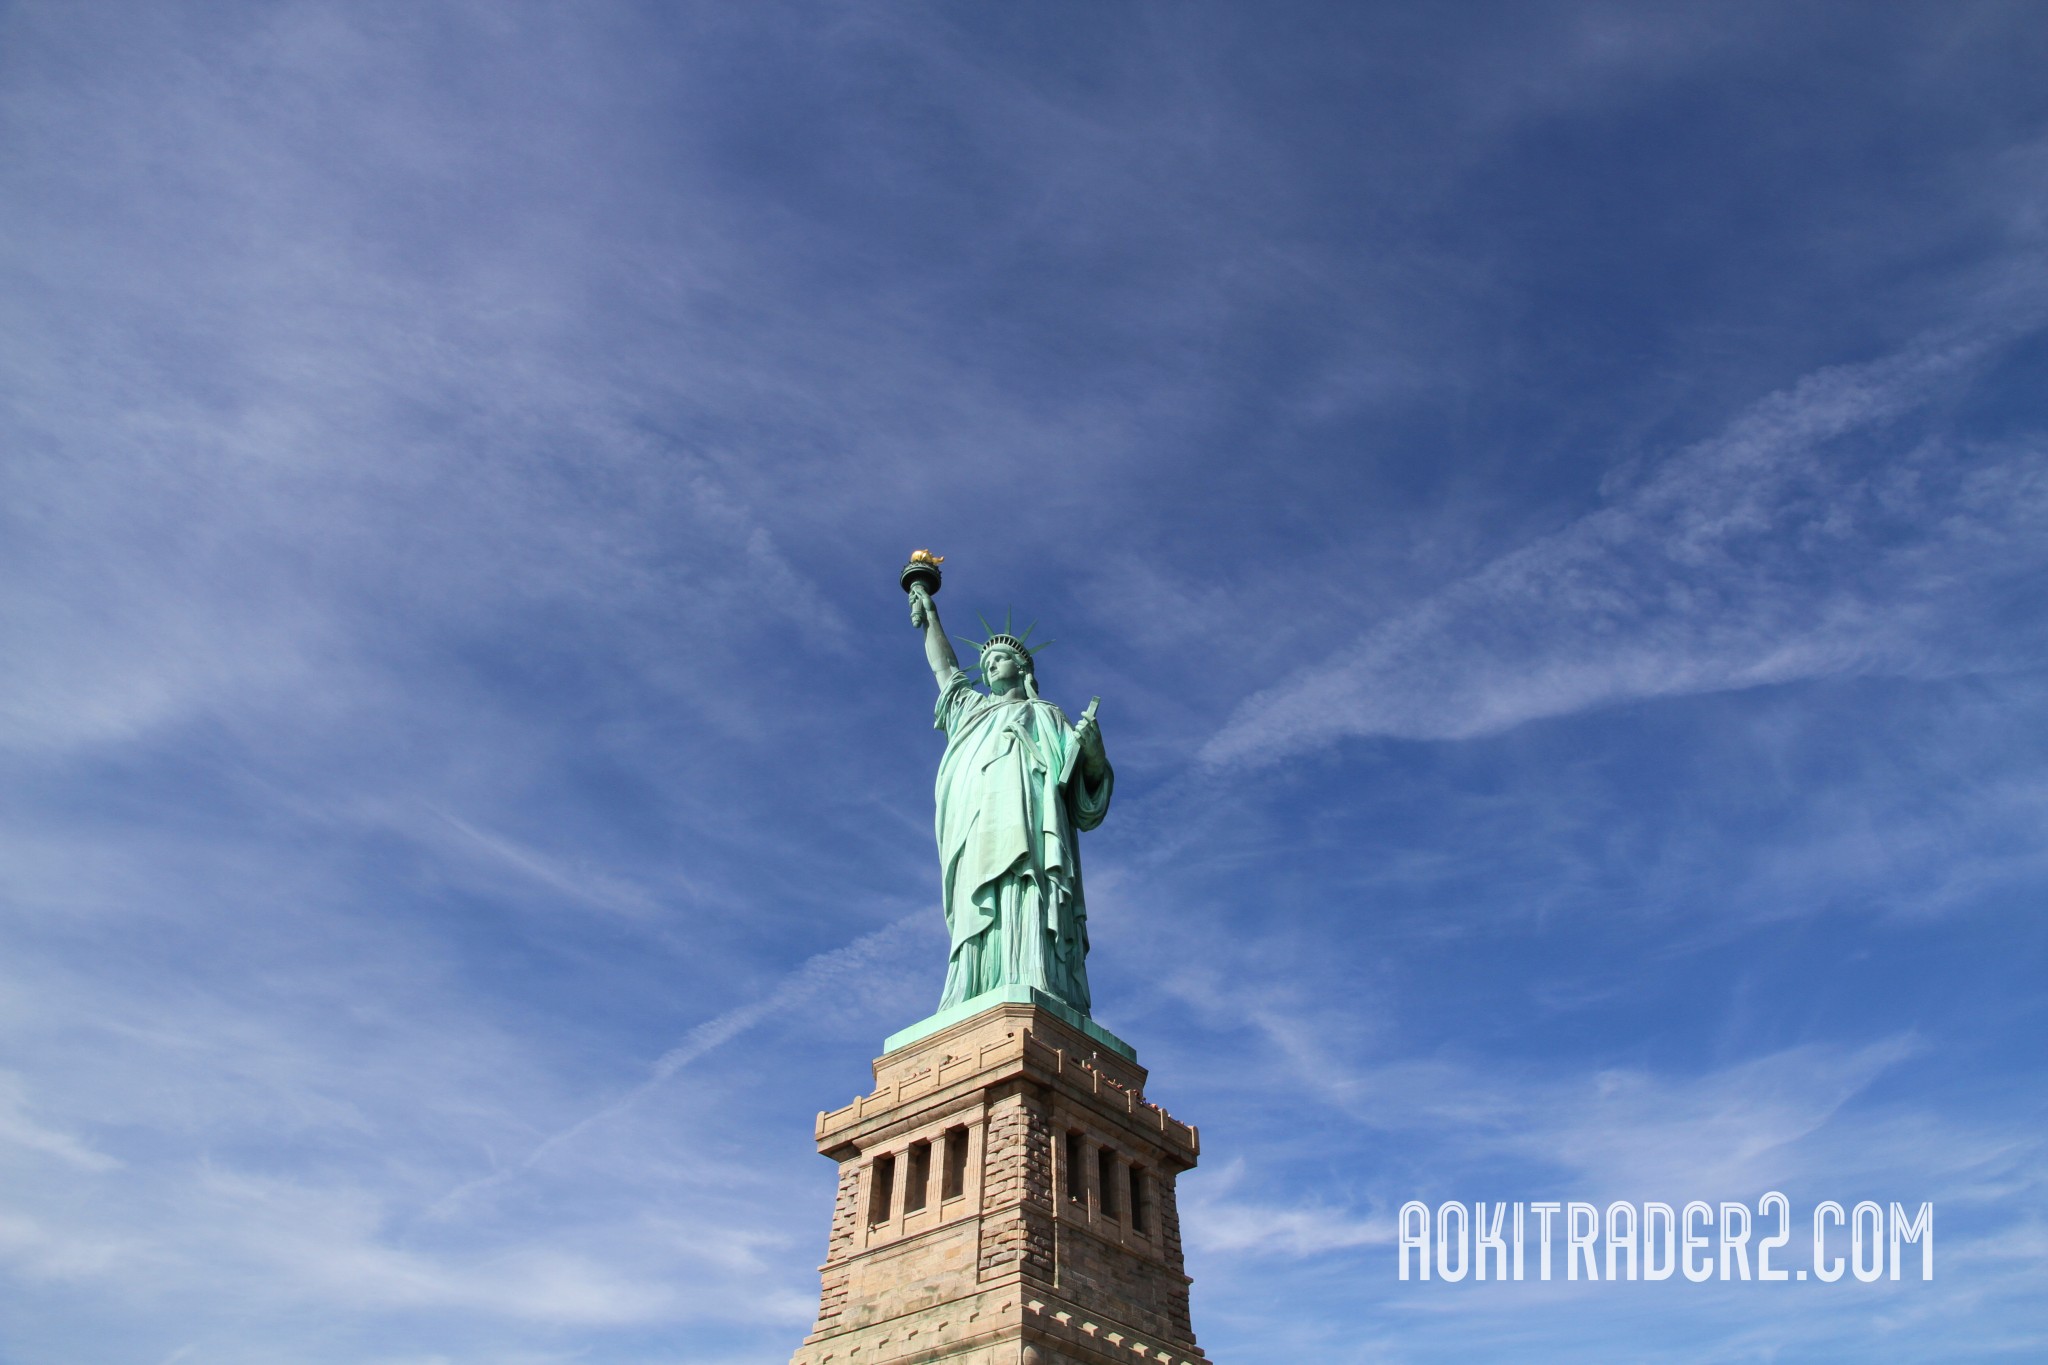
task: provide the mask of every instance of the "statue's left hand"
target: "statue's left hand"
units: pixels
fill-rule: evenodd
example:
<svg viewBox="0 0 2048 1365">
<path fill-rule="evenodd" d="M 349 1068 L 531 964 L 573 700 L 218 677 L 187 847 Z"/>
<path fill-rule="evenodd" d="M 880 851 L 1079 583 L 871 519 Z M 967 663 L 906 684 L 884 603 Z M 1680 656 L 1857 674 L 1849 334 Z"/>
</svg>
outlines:
<svg viewBox="0 0 2048 1365">
<path fill-rule="evenodd" d="M 1106 756 L 1096 716 L 1096 709 L 1099 704 L 1099 698 L 1092 701 L 1076 723 L 1075 729 L 1084 755 L 1093 766 L 1105 760 Z"/>
</svg>

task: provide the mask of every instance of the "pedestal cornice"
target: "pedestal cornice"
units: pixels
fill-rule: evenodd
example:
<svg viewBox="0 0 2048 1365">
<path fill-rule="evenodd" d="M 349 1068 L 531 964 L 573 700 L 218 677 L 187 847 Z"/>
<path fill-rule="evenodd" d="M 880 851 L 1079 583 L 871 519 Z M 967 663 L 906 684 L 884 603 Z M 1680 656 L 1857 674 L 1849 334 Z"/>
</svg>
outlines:
<svg viewBox="0 0 2048 1365">
<path fill-rule="evenodd" d="M 1120 1109 L 1132 1129 L 1185 1155 L 1182 1168 L 1192 1167 L 1199 1154 L 1199 1129 L 1175 1119 L 1143 1096 L 1149 1072 L 1134 1060 L 1103 1051 L 1091 1037 L 1033 1004 L 1001 1003 L 878 1057 L 873 1065 L 877 1088 L 838 1110 L 818 1113 L 814 1134 L 822 1155 L 834 1156 L 849 1143 L 861 1148 L 896 1128 L 915 1123 L 920 1114 L 950 1105 L 963 1094 L 1014 1079 L 1084 1088 L 1113 1118 Z"/>
</svg>

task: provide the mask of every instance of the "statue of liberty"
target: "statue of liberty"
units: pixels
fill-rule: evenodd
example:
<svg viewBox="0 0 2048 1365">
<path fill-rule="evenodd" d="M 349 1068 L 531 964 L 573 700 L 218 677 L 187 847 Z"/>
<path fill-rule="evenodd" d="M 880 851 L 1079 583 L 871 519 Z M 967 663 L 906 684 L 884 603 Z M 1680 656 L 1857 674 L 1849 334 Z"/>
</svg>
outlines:
<svg viewBox="0 0 2048 1365">
<path fill-rule="evenodd" d="M 1085 1016 L 1092 1005 L 1085 967 L 1088 940 L 1077 836 L 1103 822 L 1114 781 L 1095 718 L 1097 698 L 1073 725 L 1059 708 L 1038 697 L 1029 628 L 1021 639 L 1005 629 L 976 644 L 984 693 L 973 686 L 944 632 L 932 598 L 939 585 L 938 558 L 919 550 L 903 573 L 913 625 L 923 630 L 926 655 L 939 689 L 934 724 L 948 736 L 936 783 L 936 825 L 950 952 L 941 1010 L 1005 986 L 1029 986 L 1063 1001 Z"/>
</svg>

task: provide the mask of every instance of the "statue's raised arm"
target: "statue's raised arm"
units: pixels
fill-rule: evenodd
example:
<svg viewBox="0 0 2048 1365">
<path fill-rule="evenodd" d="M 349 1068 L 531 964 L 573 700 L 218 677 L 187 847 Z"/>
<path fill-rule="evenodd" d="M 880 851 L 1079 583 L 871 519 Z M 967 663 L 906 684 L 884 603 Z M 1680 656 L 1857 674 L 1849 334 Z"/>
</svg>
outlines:
<svg viewBox="0 0 2048 1365">
<path fill-rule="evenodd" d="M 926 582 L 911 579 L 907 584 L 912 625 L 923 630 L 927 659 L 939 687 L 944 690 L 953 675 L 961 671 L 956 655 L 946 635 Z"/>
<path fill-rule="evenodd" d="M 936 785 L 936 828 L 951 949 L 942 1009 L 996 992 L 1025 988 L 1087 1015 L 1091 1002 L 1085 967 L 1088 940 L 1077 836 L 1103 822 L 1114 782 L 1096 720 L 1097 698 L 1075 723 L 1038 695 L 1031 633 L 992 632 L 978 653 L 979 691 L 962 669 L 932 601 L 940 585 L 939 558 L 919 550 L 902 571 L 913 625 L 924 631 L 927 658 L 939 688 L 934 724 L 948 735 Z"/>
<path fill-rule="evenodd" d="M 901 584 L 908 596 L 911 624 L 924 633 L 926 655 L 936 681 L 943 693 L 952 677 L 961 671 L 955 654 L 942 626 L 932 595 L 939 589 L 942 580 L 939 566 L 945 558 L 921 549 L 914 552 L 902 571 Z"/>
</svg>

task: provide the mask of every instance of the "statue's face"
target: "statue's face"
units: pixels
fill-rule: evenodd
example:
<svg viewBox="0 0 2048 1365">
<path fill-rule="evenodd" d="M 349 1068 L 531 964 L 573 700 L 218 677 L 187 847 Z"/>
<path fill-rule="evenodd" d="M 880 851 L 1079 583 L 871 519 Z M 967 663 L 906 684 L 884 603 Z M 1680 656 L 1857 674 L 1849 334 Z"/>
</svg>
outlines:
<svg viewBox="0 0 2048 1365">
<path fill-rule="evenodd" d="M 984 662 L 983 674 L 992 692 L 1005 693 L 1014 690 L 1020 685 L 1023 672 L 1022 663 L 1013 652 L 1007 649 L 997 649 L 990 651 Z"/>
</svg>

